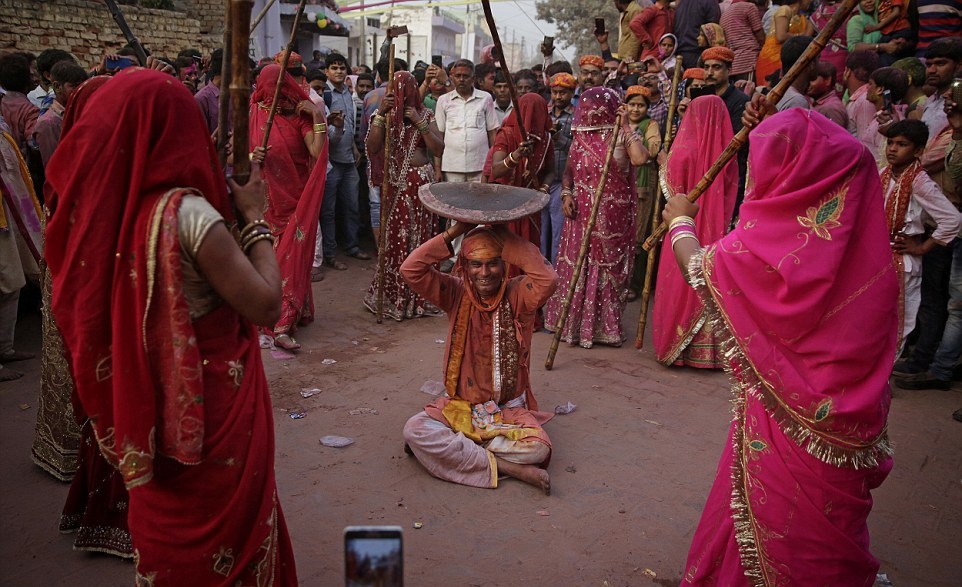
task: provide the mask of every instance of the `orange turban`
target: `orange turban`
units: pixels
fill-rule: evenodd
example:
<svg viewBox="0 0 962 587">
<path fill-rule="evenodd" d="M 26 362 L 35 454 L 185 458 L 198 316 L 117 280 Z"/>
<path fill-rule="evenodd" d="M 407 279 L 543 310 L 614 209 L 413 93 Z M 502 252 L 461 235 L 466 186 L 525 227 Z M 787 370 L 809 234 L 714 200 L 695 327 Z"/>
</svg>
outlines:
<svg viewBox="0 0 962 587">
<path fill-rule="evenodd" d="M 297 52 L 291 51 L 287 66 L 289 68 L 298 68 L 303 66 L 303 59 Z M 274 63 L 281 66 L 283 57 L 284 51 L 282 51 L 277 53 L 274 57 Z"/>
<path fill-rule="evenodd" d="M 704 68 L 689 68 L 684 71 L 683 78 L 685 80 L 691 79 L 704 81 L 705 77 Z"/>
<path fill-rule="evenodd" d="M 706 62 L 710 60 L 718 60 L 726 62 L 730 64 L 734 61 L 735 55 L 731 49 L 721 46 L 714 47 L 711 47 L 703 51 L 701 55 L 702 62 Z"/>
<path fill-rule="evenodd" d="M 491 229 L 484 227 L 479 227 L 472 230 L 464 237 L 461 247 L 461 254 L 464 259 L 469 260 L 487 260 L 500 257 L 502 253 L 503 245 L 502 241 Z"/>
<path fill-rule="evenodd" d="M 626 90 L 625 99 L 626 103 L 631 97 L 639 95 L 645 97 L 646 101 L 649 101 L 651 98 L 651 91 L 647 87 L 639 85 L 635 85 L 630 87 Z"/>
<path fill-rule="evenodd" d="M 604 69 L 604 61 L 601 56 L 593 55 L 582 56 L 579 62 L 579 66 L 589 65 L 597 67 L 599 69 Z"/>
<path fill-rule="evenodd" d="M 559 87 L 569 89 L 575 89 L 577 86 L 577 82 L 573 75 L 568 73 L 563 72 L 553 75 L 550 79 L 549 87 Z"/>
</svg>

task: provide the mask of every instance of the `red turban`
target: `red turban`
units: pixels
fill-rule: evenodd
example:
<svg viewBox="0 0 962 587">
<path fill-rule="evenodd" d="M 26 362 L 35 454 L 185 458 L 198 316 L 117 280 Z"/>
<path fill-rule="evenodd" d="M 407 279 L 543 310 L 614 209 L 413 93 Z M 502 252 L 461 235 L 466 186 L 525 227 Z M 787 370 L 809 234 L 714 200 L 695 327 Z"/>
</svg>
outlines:
<svg viewBox="0 0 962 587">
<path fill-rule="evenodd" d="M 589 65 L 597 67 L 599 69 L 604 69 L 604 61 L 602 57 L 597 55 L 588 55 L 581 57 L 579 62 L 579 66 Z"/>
<path fill-rule="evenodd" d="M 718 46 L 709 48 L 702 52 L 701 58 L 704 63 L 710 60 L 718 60 L 726 62 L 730 64 L 734 61 L 735 55 L 733 51 L 726 47 Z"/>
<path fill-rule="evenodd" d="M 686 80 L 691 79 L 700 80 L 705 81 L 705 73 L 703 68 L 690 68 L 685 70 L 682 78 Z"/>
<path fill-rule="evenodd" d="M 555 74 L 551 77 L 549 85 L 551 87 L 560 87 L 568 89 L 575 89 L 577 86 L 577 82 L 572 74 L 563 72 Z"/>
</svg>

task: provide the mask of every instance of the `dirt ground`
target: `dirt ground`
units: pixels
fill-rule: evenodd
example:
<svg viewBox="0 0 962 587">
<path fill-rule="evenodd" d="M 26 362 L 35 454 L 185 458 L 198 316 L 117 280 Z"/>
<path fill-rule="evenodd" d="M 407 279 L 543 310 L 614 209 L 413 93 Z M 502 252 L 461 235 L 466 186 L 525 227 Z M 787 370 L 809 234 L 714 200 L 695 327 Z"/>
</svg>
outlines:
<svg viewBox="0 0 962 587">
<path fill-rule="evenodd" d="M 395 524 L 404 527 L 405 579 L 411 586 L 580 585 L 601 586 L 678 585 L 693 531 L 708 493 L 730 420 L 728 380 L 724 374 L 662 368 L 649 350 L 599 347 L 589 350 L 561 345 L 553 372 L 541 367 L 551 338 L 535 334 L 532 383 L 543 410 L 572 401 L 578 410 L 556 418 L 545 427 L 555 445 L 551 463 L 552 495 L 548 497 L 517 481 L 507 480 L 496 490 L 466 488 L 434 479 L 402 451 L 401 426 L 431 398 L 419 390 L 426 381 L 439 379 L 447 319 L 429 318 L 379 325 L 359 302 L 372 277 L 374 263 L 349 260 L 349 271 L 328 271 L 326 280 L 314 285 L 318 320 L 296 336 L 304 348 L 294 360 L 277 360 L 263 353 L 275 409 L 277 484 L 294 545 L 301 586 L 343 585 L 343 527 L 354 524 Z M 950 414 L 962 406 L 962 394 L 955 390 L 900 393 L 894 400 L 889 429 L 897 450 L 895 469 L 876 494 L 870 522 L 874 553 L 896 586 L 954 586 L 962 583 L 962 427 Z M 111 557 L 74 552 L 71 537 L 57 534 L 57 520 L 68 488 L 37 468 L 30 459 L 39 383 L 39 360 L 11 365 L 28 373 L 22 380 L 0 385 L 0 585 L 33 586 L 110 587 L 132 585 L 132 564 Z M 39 352 L 39 319 L 26 316 L 18 328 L 18 348 Z M 320 446 L 318 438 L 330 434 L 353 437 L 355 444 L 339 449 Z M 632 336 L 640 306 L 631 303 L 624 319 Z M 306 387 L 323 391 L 306 399 L 299 394 Z M 289 418 L 291 411 L 307 412 L 303 419 Z"/>
</svg>

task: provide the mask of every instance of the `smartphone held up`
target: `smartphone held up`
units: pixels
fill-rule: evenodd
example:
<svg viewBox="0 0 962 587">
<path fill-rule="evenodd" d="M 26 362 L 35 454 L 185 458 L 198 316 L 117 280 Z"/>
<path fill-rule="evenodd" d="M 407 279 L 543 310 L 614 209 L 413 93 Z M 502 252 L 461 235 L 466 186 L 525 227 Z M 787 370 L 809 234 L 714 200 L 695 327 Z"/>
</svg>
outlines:
<svg viewBox="0 0 962 587">
<path fill-rule="evenodd" d="M 403 587 L 403 563 L 402 530 L 400 526 L 348 526 L 344 532 L 345 572 L 345 587 Z"/>
</svg>

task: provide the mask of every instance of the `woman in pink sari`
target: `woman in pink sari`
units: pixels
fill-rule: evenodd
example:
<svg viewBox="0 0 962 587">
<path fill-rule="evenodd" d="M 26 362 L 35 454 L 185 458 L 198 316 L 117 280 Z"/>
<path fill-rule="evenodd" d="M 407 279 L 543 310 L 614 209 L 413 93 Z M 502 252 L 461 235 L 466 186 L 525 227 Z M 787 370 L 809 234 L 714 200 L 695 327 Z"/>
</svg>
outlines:
<svg viewBox="0 0 962 587">
<path fill-rule="evenodd" d="M 734 417 L 715 481 L 691 545 L 682 585 L 717 586 L 836 585 L 872 587 L 879 563 L 870 553 L 867 520 L 872 504 L 871 490 L 879 486 L 893 466 L 886 429 L 890 398 L 887 369 L 877 367 L 889 363 L 896 347 L 898 286 L 892 263 L 880 185 L 874 160 L 846 131 L 817 112 L 791 108 L 762 122 L 751 134 L 750 169 L 738 227 L 723 238 L 702 248 L 692 223 L 697 207 L 679 195 L 669 200 L 665 213 L 676 259 L 703 300 L 721 341 L 726 370 L 732 375 Z M 866 336 L 866 318 L 871 320 L 872 335 Z"/>
<path fill-rule="evenodd" d="M 275 249 L 282 276 L 283 302 L 281 316 L 272 333 L 277 345 L 289 350 L 296 350 L 300 346 L 291 336 L 297 327 L 309 324 L 315 318 L 310 275 L 319 216 L 326 178 L 328 145 L 323 107 L 315 105 L 290 74 L 271 64 L 262 70 L 251 98 L 249 134 L 254 159 L 263 163 L 263 172 L 268 188 L 268 208 L 264 215 L 275 238 Z M 278 78 L 282 72 L 284 77 L 276 115 L 274 119 L 266 151 L 260 148 Z"/>
<path fill-rule="evenodd" d="M 640 137 L 630 128 L 627 113 L 621 117 L 621 125 L 615 129 L 616 115 L 625 109 L 618 93 L 611 89 L 596 87 L 588 90 L 581 95 L 572 125 L 573 140 L 562 182 L 562 207 L 567 220 L 564 225 L 556 265 L 560 280 L 558 289 L 545 306 L 545 327 L 555 329 L 571 280 L 577 281 L 569 315 L 562 334 L 563 341 L 589 348 L 595 343 L 619 346 L 625 339 L 621 318 L 626 303 L 635 247 L 635 227 L 637 202 L 634 166 L 644 165 L 650 159 Z M 579 275 L 574 275 L 574 269 L 585 234 L 596 190 L 599 185 L 609 144 L 614 133 L 616 146 L 602 193 L 599 211 L 590 239 L 587 258 Z"/>
<path fill-rule="evenodd" d="M 656 359 L 664 365 L 685 365 L 702 368 L 719 368 L 723 366 L 718 343 L 707 321 L 707 314 L 704 304 L 682 275 L 670 246 L 663 246 L 658 270 L 652 322 L 652 332 Z M 721 98 L 713 95 L 696 98 L 688 108 L 660 179 L 666 198 L 687 193 L 697 184 L 731 140 L 733 133 L 727 108 Z M 701 242 L 710 243 L 722 238 L 730 224 L 733 213 L 738 181 L 738 172 L 736 162 L 730 162 L 704 195 L 696 218 L 696 234 Z"/>
</svg>

